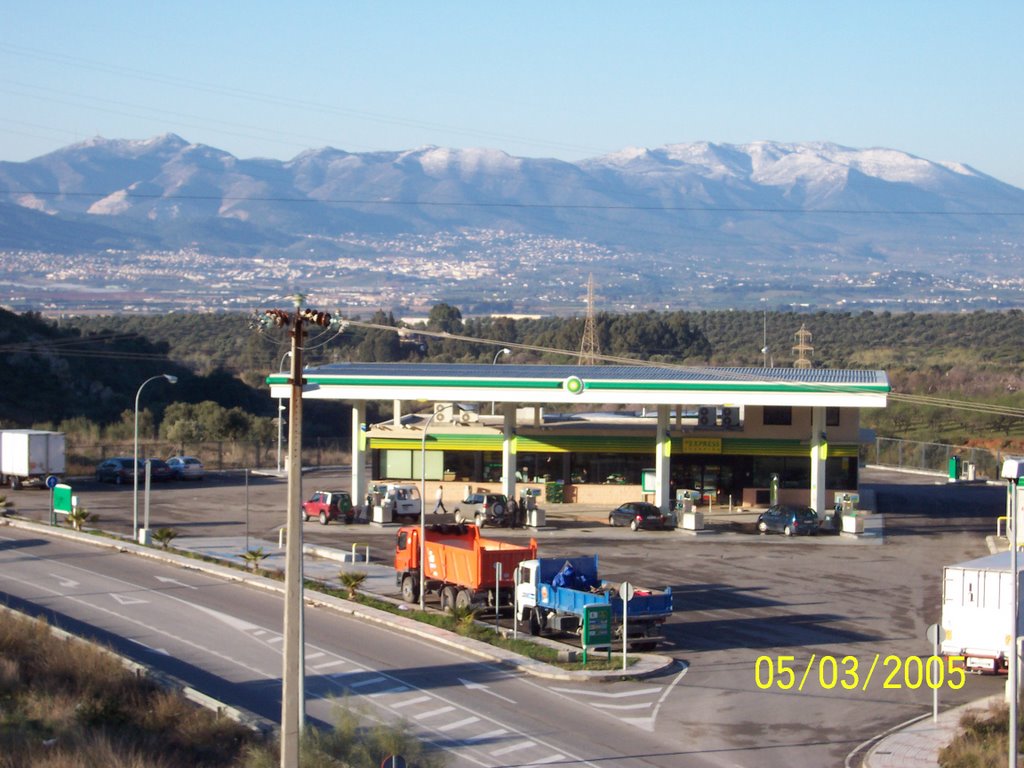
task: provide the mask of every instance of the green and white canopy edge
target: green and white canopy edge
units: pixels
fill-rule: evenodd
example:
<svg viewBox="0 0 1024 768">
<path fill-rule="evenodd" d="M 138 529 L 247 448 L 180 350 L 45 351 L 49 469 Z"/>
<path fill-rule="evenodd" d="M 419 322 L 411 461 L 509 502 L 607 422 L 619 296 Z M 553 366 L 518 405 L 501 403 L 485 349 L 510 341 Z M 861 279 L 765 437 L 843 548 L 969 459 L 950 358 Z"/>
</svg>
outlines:
<svg viewBox="0 0 1024 768">
<path fill-rule="evenodd" d="M 605 366 L 411 363 L 342 363 L 304 369 L 303 399 L 345 400 L 352 403 L 352 492 L 355 499 L 363 498 L 367 489 L 361 468 L 365 465 L 361 427 L 365 421 L 366 401 L 394 401 L 396 418 L 402 402 L 494 402 L 500 404 L 642 405 L 657 410 L 657 434 L 655 450 L 656 487 L 655 503 L 667 510 L 669 503 L 668 451 L 670 406 L 788 406 L 811 411 L 811 431 L 807 436 L 811 463 L 811 489 L 809 505 L 818 510 L 825 509 L 824 457 L 819 449 L 825 438 L 825 408 L 885 408 L 890 387 L 885 371 L 840 369 L 670 367 L 609 365 Z M 504 417 L 503 490 L 510 498 L 515 496 L 515 457 L 511 447 L 515 432 L 515 408 L 506 408 Z M 273 398 L 290 398 L 289 374 L 275 373 L 267 377 Z"/>
</svg>

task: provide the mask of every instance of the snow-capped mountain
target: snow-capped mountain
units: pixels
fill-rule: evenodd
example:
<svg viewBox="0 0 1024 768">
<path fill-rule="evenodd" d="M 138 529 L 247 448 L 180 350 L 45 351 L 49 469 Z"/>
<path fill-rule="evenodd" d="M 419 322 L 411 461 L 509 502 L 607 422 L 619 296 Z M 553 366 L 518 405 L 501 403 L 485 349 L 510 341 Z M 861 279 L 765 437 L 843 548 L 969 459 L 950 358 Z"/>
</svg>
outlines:
<svg viewBox="0 0 1024 768">
<path fill-rule="evenodd" d="M 169 134 L 143 141 L 92 139 L 22 163 L 0 162 L 0 248 L 51 251 L 189 247 L 215 257 L 309 252 L 309 238 L 317 238 L 317 252 L 325 259 L 337 254 L 330 244 L 345 237 L 387 238 L 402 234 L 489 231 L 583 243 L 610 250 L 642 272 L 648 263 L 708 263 L 743 274 L 749 264 L 814 269 L 816 264 L 854 272 L 881 263 L 912 269 L 933 269 L 937 258 L 997 272 L 1018 263 L 1024 232 L 1024 191 L 957 162 L 935 162 L 890 148 L 856 149 L 829 143 L 674 144 L 658 148 L 631 148 L 577 162 L 511 156 L 499 150 L 429 147 L 400 151 L 353 153 L 331 148 L 306 151 L 290 160 L 246 159 Z"/>
</svg>

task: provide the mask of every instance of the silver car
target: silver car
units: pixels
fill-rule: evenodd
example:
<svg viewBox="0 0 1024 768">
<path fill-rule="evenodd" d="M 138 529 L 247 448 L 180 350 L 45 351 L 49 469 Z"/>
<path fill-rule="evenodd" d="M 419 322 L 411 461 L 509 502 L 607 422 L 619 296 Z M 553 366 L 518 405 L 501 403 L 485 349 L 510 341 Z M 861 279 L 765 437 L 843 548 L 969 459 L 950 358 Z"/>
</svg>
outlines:
<svg viewBox="0 0 1024 768">
<path fill-rule="evenodd" d="M 205 475 L 205 471 L 202 462 L 197 458 L 193 456 L 174 456 L 167 459 L 167 463 L 171 468 L 175 479 L 182 480 L 202 480 Z"/>
</svg>

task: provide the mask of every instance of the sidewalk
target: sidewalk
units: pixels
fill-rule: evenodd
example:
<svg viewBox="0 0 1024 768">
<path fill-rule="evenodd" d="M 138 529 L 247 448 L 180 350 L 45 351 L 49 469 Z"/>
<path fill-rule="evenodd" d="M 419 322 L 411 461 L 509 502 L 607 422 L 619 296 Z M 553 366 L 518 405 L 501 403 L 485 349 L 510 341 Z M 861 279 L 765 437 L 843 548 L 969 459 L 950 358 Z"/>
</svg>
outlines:
<svg viewBox="0 0 1024 768">
<path fill-rule="evenodd" d="M 991 703 L 1001 701 L 1003 697 L 999 695 L 983 699 L 940 713 L 937 722 L 933 722 L 932 715 L 928 715 L 900 725 L 883 735 L 868 751 L 861 764 L 865 768 L 937 768 L 939 752 L 957 735 L 960 718 L 968 709 L 987 710 Z"/>
</svg>

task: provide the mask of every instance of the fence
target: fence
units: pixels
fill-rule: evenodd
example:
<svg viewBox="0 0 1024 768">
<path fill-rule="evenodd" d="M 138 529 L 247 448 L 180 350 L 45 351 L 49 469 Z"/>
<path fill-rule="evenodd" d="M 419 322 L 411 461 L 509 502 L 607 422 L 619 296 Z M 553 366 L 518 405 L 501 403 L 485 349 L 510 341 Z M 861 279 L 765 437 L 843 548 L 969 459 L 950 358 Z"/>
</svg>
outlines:
<svg viewBox="0 0 1024 768">
<path fill-rule="evenodd" d="M 964 464 L 972 464 L 975 468 L 975 476 L 979 478 L 998 479 L 1004 456 L 1002 451 L 992 451 L 988 449 L 890 438 L 877 437 L 873 445 L 868 444 L 861 447 L 861 462 L 902 469 L 924 471 L 947 475 L 951 458 L 959 456 Z"/>
<path fill-rule="evenodd" d="M 199 457 L 207 470 L 239 469 L 243 468 L 272 470 L 278 467 L 278 450 L 276 441 L 265 443 L 250 441 L 214 441 L 181 444 L 139 438 L 139 458 L 164 458 L 174 455 L 193 455 Z M 68 475 L 90 475 L 99 463 L 108 458 L 122 456 L 132 457 L 134 450 L 134 442 L 111 442 L 99 444 L 84 444 L 67 435 L 66 458 Z M 350 463 L 349 440 L 345 438 L 333 438 L 315 437 L 305 441 L 302 453 L 302 466 L 309 467 L 335 466 Z M 283 470 L 286 464 L 287 445 L 281 445 L 280 465 Z"/>
</svg>

